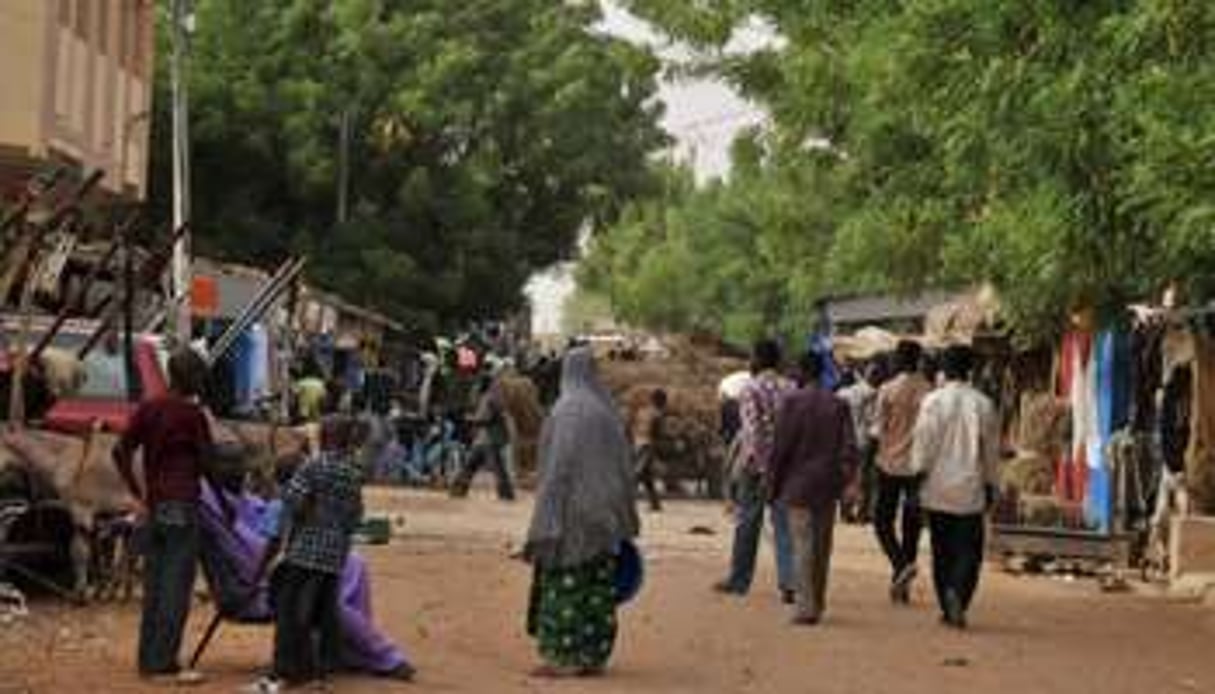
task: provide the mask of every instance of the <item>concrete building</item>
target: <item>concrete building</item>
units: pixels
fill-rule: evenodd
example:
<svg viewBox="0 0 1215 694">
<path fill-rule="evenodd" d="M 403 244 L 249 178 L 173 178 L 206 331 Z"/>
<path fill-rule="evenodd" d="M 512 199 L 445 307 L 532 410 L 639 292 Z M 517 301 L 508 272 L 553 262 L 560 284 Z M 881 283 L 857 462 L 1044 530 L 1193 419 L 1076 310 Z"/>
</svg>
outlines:
<svg viewBox="0 0 1215 694">
<path fill-rule="evenodd" d="M 142 200 L 146 190 L 152 80 L 155 13 L 154 0 L 3 0 L 0 4 L 0 68 L 3 72 L 4 93 L 0 100 L 0 197 L 9 200 L 31 174 L 56 161 L 107 172 L 101 188 L 113 194 Z"/>
</svg>

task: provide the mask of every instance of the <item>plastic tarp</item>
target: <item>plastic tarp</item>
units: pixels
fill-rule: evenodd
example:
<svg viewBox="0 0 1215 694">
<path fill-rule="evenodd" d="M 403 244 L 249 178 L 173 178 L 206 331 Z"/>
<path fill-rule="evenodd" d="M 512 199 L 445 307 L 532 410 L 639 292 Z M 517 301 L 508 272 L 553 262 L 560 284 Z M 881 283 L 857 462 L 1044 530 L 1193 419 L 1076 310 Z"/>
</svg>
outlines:
<svg viewBox="0 0 1215 694">
<path fill-rule="evenodd" d="M 833 348 L 836 357 L 845 361 L 862 361 L 870 359 L 884 353 L 893 352 L 897 347 L 900 337 L 877 326 L 867 326 L 850 335 L 835 335 Z"/>
<path fill-rule="evenodd" d="M 268 503 L 256 497 L 228 495 L 236 512 L 235 522 L 230 525 L 225 521 L 213 491 L 207 487 L 204 491 L 200 514 L 202 531 L 202 561 L 204 572 L 219 609 L 230 620 L 247 623 L 271 623 L 273 618 L 268 577 L 256 578 L 257 571 L 269 542 L 256 529 L 263 525 L 262 517 L 266 512 Z M 340 619 L 343 642 L 343 664 L 351 669 L 383 674 L 389 673 L 407 662 L 406 655 L 374 623 L 371 606 L 371 589 L 368 569 L 363 559 L 352 552 L 345 563 L 340 582 Z"/>
</svg>

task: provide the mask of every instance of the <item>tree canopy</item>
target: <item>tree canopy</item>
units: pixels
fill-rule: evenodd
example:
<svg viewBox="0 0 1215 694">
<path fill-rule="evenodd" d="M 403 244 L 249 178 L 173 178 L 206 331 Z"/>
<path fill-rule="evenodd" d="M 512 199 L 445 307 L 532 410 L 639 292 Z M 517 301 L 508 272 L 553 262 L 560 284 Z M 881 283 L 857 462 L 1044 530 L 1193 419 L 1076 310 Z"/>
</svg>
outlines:
<svg viewBox="0 0 1215 694">
<path fill-rule="evenodd" d="M 673 36 L 701 48 L 697 68 L 719 74 L 769 111 L 772 125 L 760 135 L 750 134 L 741 167 L 726 181 L 637 205 L 597 247 L 595 264 L 631 256 L 639 239 L 653 248 L 640 261 L 615 264 L 610 279 L 625 315 L 660 325 L 707 321 L 773 330 L 791 321 L 807 323 L 806 300 L 828 293 L 869 289 L 898 290 L 992 282 L 1001 293 L 1010 321 L 1027 336 L 1057 331 L 1071 309 L 1091 306 L 1109 318 L 1127 301 L 1149 297 L 1174 282 L 1190 300 L 1209 297 L 1215 288 L 1208 269 L 1215 254 L 1215 56 L 1215 5 L 1177 0 L 1025 0 L 995 3 L 984 0 L 851 0 L 707 0 L 691 3 L 633 0 L 631 8 Z M 738 26 L 761 19 L 780 39 L 752 54 L 736 55 L 722 50 Z M 634 299 L 693 270 L 692 284 L 723 288 L 669 296 L 666 312 L 648 313 Z M 587 283 L 603 276 L 588 270 Z"/>
<path fill-rule="evenodd" d="M 521 305 L 523 284 L 534 271 L 570 255 L 581 230 L 614 220 L 626 200 L 647 192 L 654 182 L 646 157 L 665 144 L 654 95 L 659 64 L 649 51 L 597 32 L 598 4 L 539 0 L 272 0 L 199 0 L 189 77 L 193 157 L 193 215 L 199 251 L 244 262 L 274 264 L 293 251 L 309 253 L 314 279 L 345 296 L 428 330 L 465 319 L 498 316 Z M 159 66 L 152 205 L 163 212 L 170 206 L 168 63 Z M 349 117 L 349 214 L 344 223 L 337 220 L 340 122 Z"/>
</svg>

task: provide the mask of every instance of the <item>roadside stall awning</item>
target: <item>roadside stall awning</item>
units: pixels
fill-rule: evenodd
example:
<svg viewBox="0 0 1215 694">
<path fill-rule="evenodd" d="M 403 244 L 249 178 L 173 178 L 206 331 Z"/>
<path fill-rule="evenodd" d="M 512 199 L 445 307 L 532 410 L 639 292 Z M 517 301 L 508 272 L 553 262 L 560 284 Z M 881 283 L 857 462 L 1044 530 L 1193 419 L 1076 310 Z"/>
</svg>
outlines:
<svg viewBox="0 0 1215 694">
<path fill-rule="evenodd" d="M 952 344 L 972 344 L 977 334 L 994 327 L 998 319 L 999 301 L 994 288 L 988 285 L 940 304 L 930 309 L 925 317 L 924 336 L 923 343 L 929 347 L 941 347 Z"/>
<path fill-rule="evenodd" d="M 834 336 L 833 341 L 833 350 L 837 359 L 844 361 L 864 361 L 895 350 L 900 339 L 898 335 L 877 327 L 870 326 L 861 329 L 852 335 Z"/>
</svg>

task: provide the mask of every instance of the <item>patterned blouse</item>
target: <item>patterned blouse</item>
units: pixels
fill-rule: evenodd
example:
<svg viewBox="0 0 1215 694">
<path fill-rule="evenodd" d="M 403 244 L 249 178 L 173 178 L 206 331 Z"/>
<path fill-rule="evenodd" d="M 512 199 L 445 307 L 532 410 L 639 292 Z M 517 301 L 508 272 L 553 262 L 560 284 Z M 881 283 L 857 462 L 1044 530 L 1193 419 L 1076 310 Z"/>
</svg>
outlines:
<svg viewBox="0 0 1215 694">
<path fill-rule="evenodd" d="M 740 403 L 742 426 L 740 433 L 741 454 L 744 470 L 750 473 L 763 474 L 767 471 L 774 447 L 776 416 L 782 397 L 795 389 L 793 382 L 774 371 L 764 371 L 750 380 L 740 395 Z"/>
</svg>

